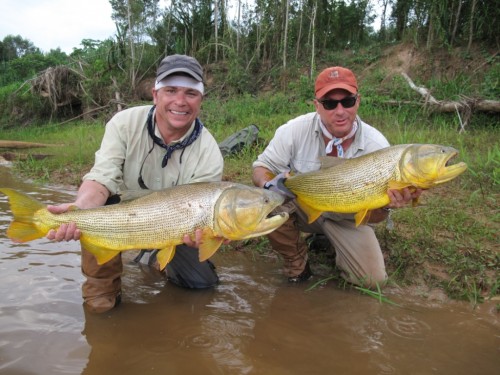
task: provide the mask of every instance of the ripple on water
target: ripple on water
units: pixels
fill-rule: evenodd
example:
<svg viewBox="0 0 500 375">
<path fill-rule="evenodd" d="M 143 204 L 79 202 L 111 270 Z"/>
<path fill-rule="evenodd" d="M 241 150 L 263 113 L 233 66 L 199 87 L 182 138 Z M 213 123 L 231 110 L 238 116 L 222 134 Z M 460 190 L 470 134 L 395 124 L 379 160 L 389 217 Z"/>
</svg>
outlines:
<svg viewBox="0 0 500 375">
<path fill-rule="evenodd" d="M 386 326 L 389 332 L 399 337 L 412 340 L 424 340 L 428 335 L 431 330 L 431 326 L 423 320 L 419 319 L 412 315 L 407 314 L 403 315 L 392 316 L 385 320 Z"/>
</svg>

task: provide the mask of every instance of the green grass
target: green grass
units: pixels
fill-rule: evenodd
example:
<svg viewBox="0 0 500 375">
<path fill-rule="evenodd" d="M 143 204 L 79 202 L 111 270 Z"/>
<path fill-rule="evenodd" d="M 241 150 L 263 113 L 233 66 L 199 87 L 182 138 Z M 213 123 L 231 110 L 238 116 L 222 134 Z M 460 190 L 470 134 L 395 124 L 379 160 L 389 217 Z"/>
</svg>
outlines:
<svg viewBox="0 0 500 375">
<path fill-rule="evenodd" d="M 452 114 L 432 114 L 418 108 L 401 106 L 397 107 L 380 104 L 376 93 L 368 91 L 363 99 L 360 115 L 364 120 L 380 129 L 392 144 L 407 143 L 433 143 L 453 146 L 460 151 L 459 159 L 465 161 L 469 167 L 468 171 L 452 182 L 440 188 L 424 193 L 421 207 L 396 210 L 393 214 L 394 230 L 388 230 L 382 222 L 376 228 L 386 259 L 390 282 L 400 285 L 423 284 L 444 289 L 451 298 L 467 300 L 474 304 L 497 295 L 499 291 L 500 254 L 498 248 L 499 219 L 500 133 L 495 117 L 475 114 L 465 133 L 460 134 L 456 116 Z M 297 115 L 313 110 L 312 104 L 305 94 L 295 95 L 278 93 L 259 96 L 246 95 L 225 100 L 208 97 L 203 104 L 201 119 L 219 142 L 231 134 L 251 124 L 257 125 L 260 130 L 258 142 L 225 159 L 224 179 L 251 184 L 251 164 L 271 139 L 277 127 Z M 80 121 L 64 124 L 46 124 L 42 126 L 0 130 L 0 139 L 9 139 L 50 143 L 56 146 L 19 152 L 51 155 L 41 161 L 31 157 L 14 164 L 15 173 L 42 183 L 60 183 L 78 185 L 81 177 L 92 165 L 104 131 L 104 121 L 89 123 Z M 254 253 L 256 261 L 263 254 L 271 252 L 266 239 L 256 239 L 245 243 L 234 244 Z M 335 271 L 330 258 L 314 257 L 312 268 L 326 278 Z M 336 277 L 334 282 L 340 283 Z"/>
</svg>

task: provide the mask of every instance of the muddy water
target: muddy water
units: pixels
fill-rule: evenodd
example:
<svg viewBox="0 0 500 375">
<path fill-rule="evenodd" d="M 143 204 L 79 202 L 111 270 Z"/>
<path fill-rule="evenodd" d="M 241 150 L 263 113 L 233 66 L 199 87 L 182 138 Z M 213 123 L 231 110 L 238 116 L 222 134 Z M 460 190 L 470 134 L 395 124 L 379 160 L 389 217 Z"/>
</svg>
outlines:
<svg viewBox="0 0 500 375">
<path fill-rule="evenodd" d="M 306 293 L 307 285 L 292 286 L 285 283 L 280 273 L 279 261 L 271 257 L 255 258 L 247 252 L 219 252 L 214 258 L 222 283 L 213 290 L 195 291 L 183 290 L 167 283 L 162 276 L 147 268 L 126 263 L 123 281 L 124 300 L 118 309 L 103 315 L 88 315 L 81 306 L 80 287 L 83 280 L 80 271 L 79 247 L 77 243 L 54 244 L 43 239 L 24 244 L 13 244 L 4 236 L 11 219 L 6 199 L 2 194 L 0 200 L 0 374 L 249 374 L 498 374 L 500 367 L 500 323 L 492 302 L 474 309 L 467 303 L 449 302 L 407 293 L 396 288 L 388 288 L 389 298 L 402 307 L 379 302 L 355 291 L 340 289 L 333 283 Z M 15 188 L 28 193 L 46 203 L 70 201 L 74 192 L 25 184 L 13 179 L 7 168 L 0 167 L 0 185 Z"/>
</svg>

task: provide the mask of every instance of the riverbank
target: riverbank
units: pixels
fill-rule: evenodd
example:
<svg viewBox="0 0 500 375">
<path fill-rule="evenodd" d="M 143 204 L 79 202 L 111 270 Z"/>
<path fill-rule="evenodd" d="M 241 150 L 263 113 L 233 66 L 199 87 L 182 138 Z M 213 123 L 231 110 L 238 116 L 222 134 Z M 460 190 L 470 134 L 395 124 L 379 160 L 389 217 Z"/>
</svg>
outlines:
<svg viewBox="0 0 500 375">
<path fill-rule="evenodd" d="M 500 139 L 498 127 L 471 127 L 466 134 L 459 134 L 448 115 L 428 115 L 402 108 L 397 111 L 367 103 L 362 108 L 361 117 L 381 130 L 392 144 L 411 143 L 433 143 L 453 146 L 460 151 L 458 159 L 468 164 L 468 171 L 444 186 L 424 193 L 419 207 L 396 210 L 392 216 L 393 228 L 389 230 L 383 222 L 376 229 L 384 252 L 391 285 L 412 288 L 424 294 L 438 288 L 451 298 L 470 301 L 474 305 L 490 299 L 498 298 L 500 283 L 499 279 L 500 259 L 498 248 L 498 235 L 500 228 L 498 214 L 500 148 L 492 139 Z M 63 125 L 51 124 L 41 127 L 0 131 L 0 139 L 50 143 L 55 146 L 39 149 L 16 151 L 19 156 L 13 162 L 13 172 L 25 180 L 29 179 L 41 184 L 77 187 L 81 178 L 92 165 L 94 152 L 98 149 L 104 129 L 102 121 L 92 123 L 78 122 Z M 220 101 L 208 99 L 204 102 L 203 120 L 219 142 L 231 134 L 251 124 L 257 124 L 260 130 L 258 142 L 244 148 L 238 153 L 225 158 L 224 179 L 250 185 L 251 163 L 264 148 L 278 126 L 289 118 L 312 109 L 309 103 L 301 101 L 282 107 L 284 96 L 280 94 L 261 98 L 247 97 L 236 98 L 221 107 Z M 322 278 L 338 283 L 339 287 L 346 287 L 340 279 L 336 279 L 331 254 L 312 254 L 314 271 Z M 236 243 L 232 247 L 273 257 L 266 238 Z M 33 158 L 32 154 L 46 154 L 45 158 Z M 231 122 L 230 113 L 238 113 Z"/>
<path fill-rule="evenodd" d="M 432 111 L 402 77 L 401 72 L 409 73 L 415 83 L 431 90 L 434 97 L 440 100 L 459 100 L 462 96 L 497 99 L 495 84 L 498 70 L 495 58 L 478 53 L 465 56 L 445 50 L 440 52 L 420 50 L 409 44 L 391 45 L 375 57 L 368 51 L 344 52 L 341 61 L 359 74 L 361 101 L 359 113 L 362 119 L 384 133 L 391 144 L 430 143 L 452 146 L 459 150 L 458 159 L 467 163 L 469 169 L 455 180 L 439 188 L 424 193 L 419 207 L 396 210 L 392 216 L 394 227 L 390 231 L 383 222 L 377 226 L 377 234 L 384 252 L 391 285 L 410 287 L 425 294 L 427 290 L 441 289 L 450 298 L 470 301 L 474 305 L 498 296 L 500 288 L 500 255 L 498 247 L 500 228 L 498 209 L 500 197 L 500 156 L 498 114 L 476 112 L 458 113 L 437 113 Z M 216 97 L 208 91 L 202 106 L 201 118 L 218 142 L 253 123 L 259 128 L 259 141 L 225 158 L 224 179 L 251 185 L 251 164 L 271 139 L 277 127 L 294 117 L 314 110 L 311 99 L 313 83 L 302 74 L 281 92 L 271 91 L 257 95 L 243 94 L 229 97 Z M 10 150 L 14 173 L 24 179 L 47 185 L 69 186 L 76 189 L 82 177 L 91 167 L 102 137 L 108 114 L 89 122 L 78 121 L 59 123 L 47 123 L 40 126 L 17 126 L 4 124 L 0 129 L 0 139 L 53 144 L 40 149 Z M 313 254 L 313 268 L 319 276 L 328 279 L 335 276 L 331 254 Z M 231 245 L 242 250 L 273 256 L 266 238 Z M 347 287 L 339 280 L 332 278 L 341 287 Z"/>
</svg>

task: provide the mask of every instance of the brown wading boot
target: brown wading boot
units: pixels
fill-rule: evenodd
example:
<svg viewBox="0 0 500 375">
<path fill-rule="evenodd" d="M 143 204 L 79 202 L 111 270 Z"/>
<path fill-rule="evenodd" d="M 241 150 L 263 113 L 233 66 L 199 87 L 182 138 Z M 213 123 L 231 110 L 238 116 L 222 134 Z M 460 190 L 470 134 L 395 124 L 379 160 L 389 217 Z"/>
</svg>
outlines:
<svg viewBox="0 0 500 375">
<path fill-rule="evenodd" d="M 123 267 L 121 258 L 121 254 L 119 254 L 107 262 L 102 265 L 98 265 L 95 257 L 89 252 L 82 248 L 82 273 L 88 279 L 83 283 L 82 290 L 82 294 L 85 308 L 90 312 L 95 313 L 102 313 L 110 310 L 116 306 L 121 302 L 121 276 Z"/>
</svg>

